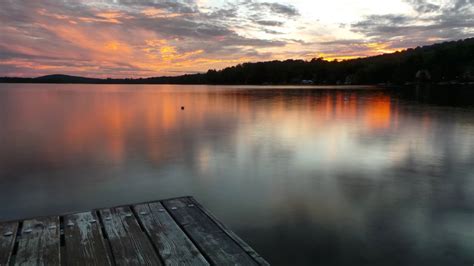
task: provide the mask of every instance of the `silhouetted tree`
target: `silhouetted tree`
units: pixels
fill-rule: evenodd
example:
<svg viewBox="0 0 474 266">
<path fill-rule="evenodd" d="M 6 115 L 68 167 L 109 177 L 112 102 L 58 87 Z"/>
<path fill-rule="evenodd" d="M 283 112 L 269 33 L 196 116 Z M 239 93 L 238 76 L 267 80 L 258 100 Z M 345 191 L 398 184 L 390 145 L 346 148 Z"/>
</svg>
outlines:
<svg viewBox="0 0 474 266">
<path fill-rule="evenodd" d="M 174 84 L 292 84 L 299 83 L 303 80 L 312 80 L 314 84 L 377 84 L 381 83 L 400 84 L 418 81 L 442 82 L 455 80 L 462 81 L 474 81 L 474 38 L 464 40 L 448 42 L 410 49 L 398 52 L 371 57 L 339 61 L 328 61 L 321 58 L 315 58 L 308 61 L 298 60 L 273 61 L 253 63 L 244 63 L 217 71 L 212 69 L 202 74 L 191 74 L 174 77 L 157 77 L 141 79 L 92 79 L 59 75 L 48 76 L 32 79 L 10 78 L 0 78 L 0 82 L 32 82 L 65 83 L 129 83 L 133 84 L 144 83 L 161 84 L 165 83 Z M 430 74 L 428 79 L 426 73 Z"/>
</svg>

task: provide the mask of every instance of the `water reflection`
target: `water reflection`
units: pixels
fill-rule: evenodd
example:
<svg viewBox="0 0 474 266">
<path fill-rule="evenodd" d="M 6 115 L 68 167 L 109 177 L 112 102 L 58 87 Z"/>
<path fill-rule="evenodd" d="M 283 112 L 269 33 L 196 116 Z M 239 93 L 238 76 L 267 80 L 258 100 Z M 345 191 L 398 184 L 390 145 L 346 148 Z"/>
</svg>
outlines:
<svg viewBox="0 0 474 266">
<path fill-rule="evenodd" d="M 474 261 L 474 235 L 471 230 L 474 218 L 474 109 L 468 106 L 460 108 L 422 104 L 406 98 L 404 94 L 370 88 L 366 90 L 325 90 L 188 86 L 52 85 L 0 85 L 0 199 L 8 204 L 0 205 L 0 220 L 121 204 L 189 194 L 194 195 L 274 264 L 312 265 L 319 262 L 325 265 L 359 264 L 370 265 L 471 265 Z"/>
</svg>

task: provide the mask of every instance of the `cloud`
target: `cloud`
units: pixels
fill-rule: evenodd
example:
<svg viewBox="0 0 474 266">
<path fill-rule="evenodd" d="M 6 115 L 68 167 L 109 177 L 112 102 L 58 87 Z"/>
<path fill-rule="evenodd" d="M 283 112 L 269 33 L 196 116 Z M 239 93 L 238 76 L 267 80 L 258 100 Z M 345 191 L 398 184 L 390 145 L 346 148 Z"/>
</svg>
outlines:
<svg viewBox="0 0 474 266">
<path fill-rule="evenodd" d="M 425 0 L 406 0 L 417 12 L 422 13 L 427 13 L 436 11 L 440 9 L 441 7 L 438 5 L 431 3 L 430 3 Z"/>
<path fill-rule="evenodd" d="M 248 5 L 252 10 L 261 12 L 261 11 L 266 9 L 269 10 L 274 13 L 277 14 L 290 18 L 295 17 L 300 15 L 299 11 L 293 6 L 291 5 L 287 5 L 279 3 L 262 2 L 258 2 L 248 1 L 247 5 Z"/>
<path fill-rule="evenodd" d="M 336 59 L 340 60 L 357 58 L 365 56 L 379 55 L 379 54 L 395 52 L 397 50 L 391 47 L 391 42 L 379 42 L 367 40 L 353 39 L 340 39 L 342 40 L 327 41 L 317 42 L 312 44 L 320 47 L 317 52 L 313 51 L 305 51 L 305 57 L 315 58 L 322 57 L 329 60 Z"/>
<path fill-rule="evenodd" d="M 351 29 L 356 32 L 361 33 L 373 41 L 384 42 L 391 43 L 393 47 L 403 48 L 447 40 L 453 40 L 471 37 L 474 33 L 474 1 L 470 0 L 457 0 L 446 3 L 442 5 L 433 4 L 424 0 L 407 0 L 406 2 L 410 4 L 415 12 L 413 15 L 400 14 L 372 15 L 367 16 L 362 20 L 351 25 Z"/>
<path fill-rule="evenodd" d="M 93 76 L 118 76 L 131 75 L 136 76 L 165 75 L 190 70 L 223 67 L 243 61 L 255 60 L 264 53 L 256 53 L 256 48 L 284 47 L 288 40 L 256 37 L 237 31 L 242 24 L 258 25 L 263 33 L 269 27 L 281 27 L 283 23 L 266 20 L 254 22 L 250 14 L 239 15 L 239 5 L 232 4 L 207 11 L 201 11 L 195 1 L 124 1 L 86 1 L 79 0 L 63 1 L 47 0 L 41 1 L 9 0 L 2 4 L 0 17 L 2 36 L 0 40 L 0 58 L 9 60 L 2 62 L 2 75 L 18 74 L 23 71 L 24 75 L 39 75 L 60 72 Z M 295 12 L 280 5 L 263 3 L 267 10 L 265 14 L 271 16 L 272 12 L 287 16 Z"/>
<path fill-rule="evenodd" d="M 256 21 L 257 24 L 265 26 L 283 26 L 284 24 L 284 23 L 279 21 L 265 20 L 258 20 L 260 21 Z"/>
<path fill-rule="evenodd" d="M 199 0 L 52 0 L 33 1 L 25 0 L 3 0 L 0 11 L 0 76 L 11 75 L 34 76 L 56 73 L 105 77 L 114 77 L 172 75 L 176 73 L 204 71 L 210 68 L 216 69 L 243 62 L 293 58 L 308 58 L 320 56 L 331 58 L 347 58 L 370 55 L 442 40 L 465 38 L 473 35 L 473 0 L 448 0 L 440 2 L 436 0 L 391 0 L 403 5 L 408 4 L 413 12 L 385 14 L 369 13 L 356 17 L 357 21 L 331 24 L 325 24 L 301 6 L 302 1 L 272 0 L 203 1 Z M 358 1 L 350 5 L 360 5 Z"/>
</svg>

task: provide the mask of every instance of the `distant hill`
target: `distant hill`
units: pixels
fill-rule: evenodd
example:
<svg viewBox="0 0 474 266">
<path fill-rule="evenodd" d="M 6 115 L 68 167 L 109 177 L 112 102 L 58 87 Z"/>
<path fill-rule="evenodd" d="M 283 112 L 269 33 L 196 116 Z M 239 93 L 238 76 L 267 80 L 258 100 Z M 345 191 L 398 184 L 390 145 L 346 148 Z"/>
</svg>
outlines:
<svg viewBox="0 0 474 266">
<path fill-rule="evenodd" d="M 0 82 L 21 83 L 87 83 L 102 83 L 106 80 L 103 79 L 83 77 L 59 74 L 52 74 L 54 75 L 49 75 L 32 78 L 5 77 L 0 77 Z"/>
<path fill-rule="evenodd" d="M 394 53 L 356 59 L 340 61 L 328 61 L 321 58 L 315 58 L 309 61 L 299 60 L 273 61 L 241 64 L 220 70 L 211 70 L 203 74 L 190 74 L 172 77 L 157 77 L 134 79 L 103 79 L 61 75 L 51 75 L 34 78 L 22 78 L 8 77 L 0 78 L 0 82 L 23 83 L 85 83 L 108 84 L 250 84 L 255 85 L 272 84 L 403 84 L 415 82 L 454 83 L 474 83 L 474 37 L 463 40 L 447 42 L 410 49 Z"/>
<path fill-rule="evenodd" d="M 82 77 L 78 76 L 74 76 L 59 74 L 53 74 L 55 75 L 50 75 L 38 77 L 33 79 L 35 82 L 50 83 L 97 83 L 102 81 L 102 79 L 92 78 Z"/>
</svg>

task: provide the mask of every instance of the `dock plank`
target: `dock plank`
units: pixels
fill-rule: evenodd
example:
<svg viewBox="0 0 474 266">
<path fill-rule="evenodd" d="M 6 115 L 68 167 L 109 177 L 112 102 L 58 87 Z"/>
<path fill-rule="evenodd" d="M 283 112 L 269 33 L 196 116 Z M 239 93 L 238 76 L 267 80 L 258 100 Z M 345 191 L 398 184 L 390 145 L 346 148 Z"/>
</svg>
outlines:
<svg viewBox="0 0 474 266">
<path fill-rule="evenodd" d="M 101 231 L 99 220 L 95 212 L 82 212 L 84 213 L 79 213 L 67 215 L 64 218 L 64 226 L 65 248 L 66 252 L 63 258 L 66 262 L 67 265 L 112 265 L 112 259 L 107 248 L 107 244 L 105 241 Z"/>
<path fill-rule="evenodd" d="M 118 208 L 105 209 L 99 210 L 106 233 L 110 243 L 115 262 L 118 265 L 161 265 L 161 262 L 149 239 L 141 229 L 134 215 L 129 207 L 116 207 Z"/>
<path fill-rule="evenodd" d="M 182 230 L 179 227 L 160 202 L 153 203 L 136 205 L 133 207 L 139 219 L 153 242 L 157 248 L 163 260 L 165 265 L 210 265 L 203 256 Z"/>
<path fill-rule="evenodd" d="M 184 197 L 182 198 L 187 200 L 188 205 L 193 204 L 198 207 L 202 211 L 212 220 L 230 237 L 236 242 L 251 256 L 261 265 L 271 265 L 262 257 L 251 247 L 237 235 L 231 230 L 228 228 L 221 222 L 208 210 L 192 197 Z"/>
<path fill-rule="evenodd" d="M 259 265 L 249 254 L 230 237 L 209 217 L 188 198 L 179 198 L 176 199 L 162 201 L 164 205 L 175 219 L 191 238 L 198 247 L 213 264 L 218 265 Z"/>
<path fill-rule="evenodd" d="M 18 228 L 19 224 L 18 222 L 8 222 L 6 223 L 0 223 L 0 265 L 9 265 L 11 258 L 14 246 Z"/>
<path fill-rule="evenodd" d="M 182 197 L 173 199 L 124 205 L 124 206 L 63 215 L 6 222 L 0 222 L 0 265 L 167 265 L 270 265 L 241 239 L 224 225 L 192 197 Z"/>
<path fill-rule="evenodd" d="M 18 242 L 18 251 L 15 260 L 15 265 L 60 265 L 60 246 L 59 217 L 55 216 L 47 217 L 25 220 L 21 231 L 21 236 Z"/>
</svg>

